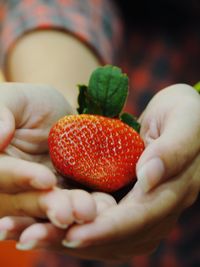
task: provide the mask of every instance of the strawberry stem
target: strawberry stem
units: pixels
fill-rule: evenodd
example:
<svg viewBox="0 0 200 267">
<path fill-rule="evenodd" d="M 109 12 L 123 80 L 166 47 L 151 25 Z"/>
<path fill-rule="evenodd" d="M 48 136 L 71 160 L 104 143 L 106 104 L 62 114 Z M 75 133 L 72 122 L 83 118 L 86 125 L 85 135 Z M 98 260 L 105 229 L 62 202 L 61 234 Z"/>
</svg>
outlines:
<svg viewBox="0 0 200 267">
<path fill-rule="evenodd" d="M 127 124 L 133 128 L 139 133 L 140 125 L 137 121 L 135 117 L 130 114 L 126 113 L 120 114 L 125 104 L 127 98 L 128 92 L 128 78 L 126 74 L 122 73 L 121 69 L 115 66 L 109 65 L 105 65 L 94 70 L 91 75 L 88 86 L 84 85 L 79 85 L 79 91 L 78 102 L 79 106 L 77 110 L 79 114 L 96 114 L 108 117 L 115 118 L 120 118 L 123 122 Z"/>
<path fill-rule="evenodd" d="M 89 82 L 89 86 L 83 85 L 79 85 L 79 94 L 78 101 L 79 105 L 78 112 L 81 113 L 97 114 L 109 117 L 118 117 L 124 106 L 127 98 L 128 92 L 128 78 L 126 74 L 122 73 L 121 69 L 115 66 L 110 65 L 106 65 L 98 68 L 92 72 Z"/>
</svg>

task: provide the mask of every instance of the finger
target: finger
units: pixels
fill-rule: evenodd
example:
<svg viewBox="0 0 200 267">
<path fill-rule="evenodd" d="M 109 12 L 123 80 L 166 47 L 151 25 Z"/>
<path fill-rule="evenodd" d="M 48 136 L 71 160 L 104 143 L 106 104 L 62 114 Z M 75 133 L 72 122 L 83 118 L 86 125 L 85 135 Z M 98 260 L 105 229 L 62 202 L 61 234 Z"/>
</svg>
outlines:
<svg viewBox="0 0 200 267">
<path fill-rule="evenodd" d="M 15 128 L 15 120 L 13 115 L 10 111 L 10 110 L 5 107 L 0 107 L 0 151 L 3 151 L 7 146 L 10 142 L 14 134 Z"/>
<path fill-rule="evenodd" d="M 77 189 L 73 189 L 75 190 L 70 190 L 71 203 L 72 203 L 73 214 L 75 222 L 80 224 L 83 223 L 91 221 L 96 217 L 97 213 L 97 209 L 94 197 L 92 196 L 94 196 L 83 190 Z"/>
<path fill-rule="evenodd" d="M 101 208 L 105 209 L 116 203 L 114 199 L 110 196 L 106 194 L 102 193 L 95 193 L 91 195 L 85 191 L 81 190 L 57 190 L 56 192 L 52 192 L 44 195 L 40 199 L 40 205 L 46 212 L 51 220 L 54 224 L 56 226 L 60 228 L 67 228 L 71 223 L 76 222 L 80 223 L 87 222 L 93 220 L 96 215 L 96 207 L 95 202 L 93 196 L 97 202 L 102 203 Z M 29 210 L 29 212 L 33 212 L 33 207 L 29 207 L 24 209 Z M 35 239 L 35 235 L 33 232 L 33 236 Z M 31 244 L 36 243 L 31 241 Z M 54 228 L 47 228 L 52 230 Z M 40 206 L 39 210 L 42 208 Z M 33 199 L 31 202 L 33 203 Z"/>
<path fill-rule="evenodd" d="M 141 243 L 134 247 L 128 249 L 122 253 L 122 251 L 119 252 L 114 245 L 112 249 L 108 246 L 104 246 L 92 247 L 84 249 L 79 250 L 74 250 L 64 249 L 61 245 L 61 241 L 65 235 L 65 231 L 57 228 L 51 224 L 48 223 L 44 224 L 39 224 L 39 223 L 31 226 L 24 231 L 21 236 L 19 241 L 15 247 L 19 250 L 46 249 L 52 249 L 57 250 L 61 252 L 62 250 L 70 255 L 78 257 L 87 259 L 108 260 L 114 261 L 115 260 L 127 260 L 134 255 L 143 254 L 149 254 L 155 250 L 158 246 L 161 240 L 154 240 L 145 243 Z"/>
<path fill-rule="evenodd" d="M 55 189 L 48 192 L 40 192 L 38 191 L 21 193 L 12 195 L 8 194 L 0 194 L 0 202 L 5 204 L 0 208 L 0 217 L 11 216 L 25 216 L 37 218 L 49 218 L 56 226 L 64 229 L 74 222 L 73 212 L 70 197 L 67 190 L 63 190 L 55 188 Z"/>
<path fill-rule="evenodd" d="M 21 128 L 23 129 L 18 129 L 15 131 L 15 135 L 13 139 L 12 140 L 12 145 L 21 151 L 32 155 L 33 154 L 40 154 L 44 153 L 48 151 L 47 139 L 48 137 L 49 129 L 39 129 L 41 128 L 35 129 L 33 130 L 32 128 L 28 129 L 24 128 L 26 129 Z"/>
<path fill-rule="evenodd" d="M 95 201 L 91 194 L 83 190 L 65 190 L 57 189 L 56 191 L 46 194 L 40 201 L 42 205 L 47 211 L 48 217 L 54 225 L 62 229 L 66 229 L 73 223 L 82 224 L 86 222 L 91 221 L 96 217 L 96 206 Z"/>
<path fill-rule="evenodd" d="M 69 190 L 66 190 L 56 189 L 46 194 L 42 195 L 39 200 L 39 204 L 45 212 L 48 217 L 53 224 L 59 228 L 64 229 L 68 228 L 74 221 L 74 217 L 71 200 Z"/>
<path fill-rule="evenodd" d="M 76 189 L 72 190 L 59 190 L 55 192 L 50 193 L 45 196 L 42 201 L 43 205 L 47 211 L 48 217 L 54 225 L 62 229 L 65 229 L 73 223 L 82 224 L 94 220 L 97 214 L 97 212 L 101 212 L 109 207 L 113 206 L 116 202 L 113 197 L 103 193 L 96 193 L 90 194 L 83 190 Z"/>
<path fill-rule="evenodd" d="M 8 216 L 10 217 L 5 217 L 1 219 L 0 220 L 0 240 L 17 240 L 24 229 L 36 222 L 35 219 L 28 217 L 22 217 Z"/>
<path fill-rule="evenodd" d="M 54 174 L 46 167 L 40 164 L 31 162 L 7 156 L 0 154 L 0 191 L 6 193 L 17 193 L 15 192 L 30 190 L 31 188 L 40 189 L 49 189 L 56 185 L 56 178 Z"/>
<path fill-rule="evenodd" d="M 45 208 L 41 205 L 39 201 L 40 199 L 45 193 L 41 193 L 37 192 L 28 192 L 10 195 L 11 194 L 1 193 L 0 196 L 0 203 L 4 203 L 5 204 L 1 206 L 0 212 L 0 216 L 1 218 L 7 216 L 27 216 L 41 218 L 45 218 Z"/>
<path fill-rule="evenodd" d="M 0 196 L 0 202 L 5 204 L 1 207 L 0 212 L 0 217 L 11 216 L 27 216 L 39 218 L 49 218 L 53 224 L 60 228 L 65 229 L 70 225 L 76 221 L 74 214 L 76 211 L 77 200 L 71 200 L 71 194 L 69 190 L 63 190 L 56 188 L 48 192 L 41 192 L 37 191 L 33 192 L 28 192 L 11 195 L 2 193 Z M 83 212 L 81 215 L 85 215 L 86 219 L 91 219 L 91 215 L 84 214 L 90 209 L 86 208 L 84 212 L 83 211 L 79 207 L 78 211 L 78 215 L 80 216 L 79 212 Z M 88 196 L 81 199 L 82 200 L 86 200 L 86 204 Z M 92 209 L 92 216 L 96 214 Z M 92 198 L 91 203 L 93 204 L 95 203 Z M 82 219 L 82 217 L 78 217 L 78 219 Z M 76 204 L 72 204 L 73 201 Z M 94 207 L 96 212 L 95 205 Z"/>
<path fill-rule="evenodd" d="M 105 245 L 111 242 L 120 241 L 117 239 L 125 238 L 129 230 L 130 231 L 129 235 L 134 232 L 139 231 L 143 224 L 142 218 L 138 218 L 137 211 L 134 207 L 130 207 L 122 205 L 119 205 L 107 210 L 103 213 L 98 216 L 95 221 L 84 225 L 76 225 L 71 228 L 66 234 L 66 236 L 62 243 L 64 247 L 71 248 L 82 248 L 98 244 Z M 137 217 L 135 221 L 131 218 Z"/>
<path fill-rule="evenodd" d="M 53 247 L 54 249 L 57 247 L 61 247 L 61 241 L 65 235 L 65 231 L 60 229 L 49 223 L 45 223 L 41 224 L 42 223 L 37 223 L 33 225 L 32 225 L 26 229 L 24 231 L 21 235 L 19 241 L 16 246 L 17 249 L 22 250 L 28 250 L 36 248 L 48 248 Z"/>
<path fill-rule="evenodd" d="M 128 197 L 124 201 L 100 214 L 93 222 L 83 225 L 77 225 L 70 228 L 63 243 L 66 247 L 73 248 L 80 248 L 98 244 L 107 244 L 130 238 L 130 236 L 134 236 L 139 233 L 149 230 L 149 227 L 155 226 L 159 222 L 163 220 L 170 214 L 175 211 L 179 214 L 179 207 L 184 199 L 187 185 L 186 180 L 183 176 L 183 180 L 176 179 L 160 186 L 160 187 L 153 192 L 144 195 L 139 199 L 130 193 Z"/>
<path fill-rule="evenodd" d="M 99 214 L 106 210 L 107 209 L 113 206 L 117 205 L 117 203 L 115 199 L 110 195 L 105 193 L 99 192 L 96 192 L 92 193 L 92 195 L 94 197 L 96 204 L 97 210 L 97 214 Z"/>
<path fill-rule="evenodd" d="M 169 106 L 162 118 L 155 114 L 154 118 L 146 118 L 143 114 L 141 124 L 145 126 L 141 128 L 141 134 L 143 138 L 147 143 L 147 146 L 139 160 L 137 166 L 137 175 L 139 183 L 144 192 L 147 192 L 161 182 L 166 180 L 167 178 L 175 176 L 186 168 L 191 162 L 199 151 L 200 147 L 199 137 L 200 135 L 200 125 L 199 121 L 200 113 L 200 98 L 199 96 L 192 87 L 185 85 L 179 85 L 180 89 L 175 88 L 172 86 L 165 90 L 165 93 L 159 94 L 159 101 L 163 104 L 169 92 L 173 98 L 172 103 L 169 103 Z M 183 95 L 181 102 L 179 100 L 181 95 Z M 177 102 L 179 102 L 178 108 L 177 106 Z"/>
</svg>

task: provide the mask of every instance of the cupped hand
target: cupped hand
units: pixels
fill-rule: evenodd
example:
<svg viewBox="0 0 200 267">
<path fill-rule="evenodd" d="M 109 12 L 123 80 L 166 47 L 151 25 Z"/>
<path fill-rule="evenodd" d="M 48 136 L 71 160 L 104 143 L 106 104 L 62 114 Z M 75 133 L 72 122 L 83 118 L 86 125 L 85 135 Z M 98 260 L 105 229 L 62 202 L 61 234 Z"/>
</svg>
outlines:
<svg viewBox="0 0 200 267">
<path fill-rule="evenodd" d="M 111 202 L 105 201 L 101 193 L 92 195 L 83 190 L 67 190 L 56 187 L 58 178 L 52 166 L 48 151 L 47 139 L 50 128 L 59 118 L 68 114 L 74 112 L 62 95 L 49 86 L 28 84 L 4 83 L 0 85 L 0 148 L 1 152 L 0 157 L 0 201 L 2 204 L 0 210 L 0 239 L 18 239 L 19 234 L 27 227 L 35 223 L 40 219 L 48 219 L 58 228 L 65 229 L 70 225 L 74 223 L 82 223 L 90 221 L 95 217 L 97 212 L 108 205 L 112 205 L 116 203 L 113 198 Z"/>
<path fill-rule="evenodd" d="M 199 140 L 200 136 L 200 95 L 195 91 L 193 87 L 183 84 L 176 84 L 161 91 L 152 99 L 140 118 L 141 126 L 141 134 L 145 142 L 146 148 L 137 165 L 137 170 L 138 182 L 144 192 L 147 192 L 159 184 L 169 179 L 182 173 L 190 167 L 194 166 L 200 152 L 200 144 Z M 196 192 L 200 188 L 197 186 L 194 193 L 192 189 L 191 195 L 196 196 Z M 198 174 L 195 170 L 192 177 L 198 178 Z"/>
<path fill-rule="evenodd" d="M 47 140 L 49 131 L 52 125 L 61 117 L 73 112 L 72 108 L 62 95 L 55 90 L 55 89 L 45 85 L 12 83 L 2 83 L 0 86 L 0 124 L 1 128 L 0 133 L 1 137 L 0 146 L 0 150 L 9 156 L 22 159 L 33 162 L 41 162 L 49 165 L 50 162 L 48 154 L 48 147 Z"/>
<path fill-rule="evenodd" d="M 26 204 L 25 200 L 20 202 L 21 208 L 16 200 L 20 199 L 19 194 L 35 190 L 47 190 L 52 188 L 56 185 L 57 181 L 55 174 L 50 170 L 51 162 L 48 153 L 47 137 L 50 127 L 61 117 L 71 112 L 71 108 L 63 96 L 51 87 L 40 85 L 36 85 L 12 83 L 2 83 L 0 86 L 0 169 L 0 202 L 5 204 L 0 207 L 0 216 L 13 215 L 20 214 Z"/>
<path fill-rule="evenodd" d="M 137 174 L 138 180 L 133 188 L 118 204 L 102 211 L 93 222 L 82 225 L 75 225 L 70 227 L 67 232 L 61 231 L 52 225 L 36 225 L 29 228 L 24 231 L 19 239 L 21 243 L 25 242 L 32 234 L 36 229 L 40 229 L 40 234 L 36 237 L 37 243 L 36 247 L 50 248 L 80 257 L 88 259 L 113 260 L 127 260 L 134 255 L 149 253 L 157 247 L 161 240 L 167 236 L 176 223 L 182 211 L 194 203 L 198 195 L 200 186 L 200 119 L 200 97 L 190 85 L 178 84 L 169 87 L 161 91 L 152 99 L 140 118 L 141 126 L 141 134 L 145 142 L 146 147 L 137 165 Z"/>
<path fill-rule="evenodd" d="M 16 216 L 7 216 L 0 219 L 0 240 L 14 240 L 18 241 L 17 248 L 21 250 L 28 250 L 38 248 L 61 248 L 61 242 L 64 238 L 67 230 L 74 225 L 81 225 L 93 221 L 97 215 L 109 208 L 116 205 L 115 199 L 111 196 L 105 193 L 95 192 L 91 194 L 83 190 L 77 189 L 68 190 L 56 188 L 48 192 L 36 192 L 21 194 L 20 193 L 17 199 L 16 212 Z M 41 222 L 36 219 L 38 218 L 45 218 Z M 26 200 L 26 204 L 22 204 L 23 200 Z M 24 213 L 27 216 L 23 216 Z"/>
<path fill-rule="evenodd" d="M 85 255 L 92 256 L 99 259 L 127 259 L 133 255 L 147 253 L 156 248 L 160 241 L 168 235 L 183 210 L 193 204 L 199 194 L 200 185 L 200 96 L 192 87 L 182 84 L 178 84 L 169 87 L 161 91 L 152 99 L 140 118 L 141 126 L 141 134 L 145 142 L 146 147 L 137 165 L 137 171 L 138 181 L 133 188 L 116 207 L 111 208 L 103 213 L 91 224 L 80 226 L 76 226 L 69 231 L 65 238 L 65 245 L 77 244 L 77 252 L 79 251 Z"/>
<path fill-rule="evenodd" d="M 191 86 L 178 84 L 167 88 L 161 91 L 152 99 L 140 119 L 141 125 L 141 134 L 145 142 L 146 146 L 145 150 L 138 163 L 137 170 L 138 181 L 130 192 L 117 204 L 102 210 L 94 221 L 81 225 L 73 225 L 66 231 L 59 229 L 51 224 L 34 224 L 27 228 L 21 235 L 20 240 L 20 245 L 32 241 L 33 246 L 30 248 L 45 248 L 57 250 L 79 257 L 89 259 L 112 260 L 127 260 L 134 255 L 149 253 L 156 248 L 162 239 L 167 237 L 181 213 L 185 208 L 193 204 L 198 195 L 200 184 L 200 145 L 199 141 L 200 133 L 200 97 Z M 27 221 L 26 226 L 31 224 Z"/>
</svg>

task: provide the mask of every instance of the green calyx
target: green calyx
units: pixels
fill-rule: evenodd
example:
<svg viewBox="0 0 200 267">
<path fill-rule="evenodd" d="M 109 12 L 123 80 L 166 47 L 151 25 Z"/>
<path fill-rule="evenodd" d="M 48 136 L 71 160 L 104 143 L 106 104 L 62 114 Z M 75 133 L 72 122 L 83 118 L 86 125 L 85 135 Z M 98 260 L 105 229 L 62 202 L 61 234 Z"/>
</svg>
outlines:
<svg viewBox="0 0 200 267">
<path fill-rule="evenodd" d="M 193 86 L 196 91 L 200 94 L 200 81 Z"/>
<path fill-rule="evenodd" d="M 120 117 L 120 118 L 123 122 L 127 124 L 134 129 L 139 133 L 140 131 L 140 124 L 137 120 L 137 118 L 128 113 L 123 113 Z"/>
<path fill-rule="evenodd" d="M 96 114 L 108 117 L 115 118 L 119 118 L 137 131 L 140 127 L 138 122 L 136 120 L 132 115 L 125 113 L 120 115 L 123 108 L 125 104 L 128 94 L 128 78 L 126 74 L 122 73 L 121 69 L 115 66 L 109 65 L 105 65 L 94 70 L 91 75 L 88 86 L 84 85 L 79 85 L 79 91 L 78 102 L 79 106 L 77 110 L 79 114 Z"/>
</svg>

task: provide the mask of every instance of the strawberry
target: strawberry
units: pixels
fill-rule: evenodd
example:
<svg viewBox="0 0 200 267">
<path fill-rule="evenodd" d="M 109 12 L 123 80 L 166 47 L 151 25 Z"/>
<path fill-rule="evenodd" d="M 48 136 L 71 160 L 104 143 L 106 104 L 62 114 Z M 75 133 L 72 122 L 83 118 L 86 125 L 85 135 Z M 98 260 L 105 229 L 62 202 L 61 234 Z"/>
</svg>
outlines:
<svg viewBox="0 0 200 267">
<path fill-rule="evenodd" d="M 135 167 L 138 159 L 144 148 L 143 142 L 135 130 L 118 119 L 108 118 L 97 115 L 81 114 L 83 115 L 73 115 L 67 116 L 59 120 L 55 126 L 51 130 L 49 140 L 50 154 L 54 165 L 58 172 L 64 176 L 72 179 L 75 181 L 94 189 L 106 192 L 112 192 L 117 190 L 131 182 L 135 176 Z"/>
<path fill-rule="evenodd" d="M 139 134 L 136 130 L 139 130 L 139 125 L 131 115 L 126 113 L 119 115 L 124 105 L 127 96 L 128 86 L 128 79 L 126 75 L 121 73 L 119 68 L 108 65 L 99 68 L 93 72 L 89 82 L 89 86 L 81 85 L 79 87 L 80 94 L 78 100 L 79 106 L 77 115 L 69 115 L 62 118 L 51 128 L 48 140 L 50 156 L 56 169 L 62 176 L 72 180 L 93 189 L 106 192 L 114 192 L 134 181 L 136 176 L 135 174 L 136 164 L 144 148 L 144 144 Z"/>
</svg>

